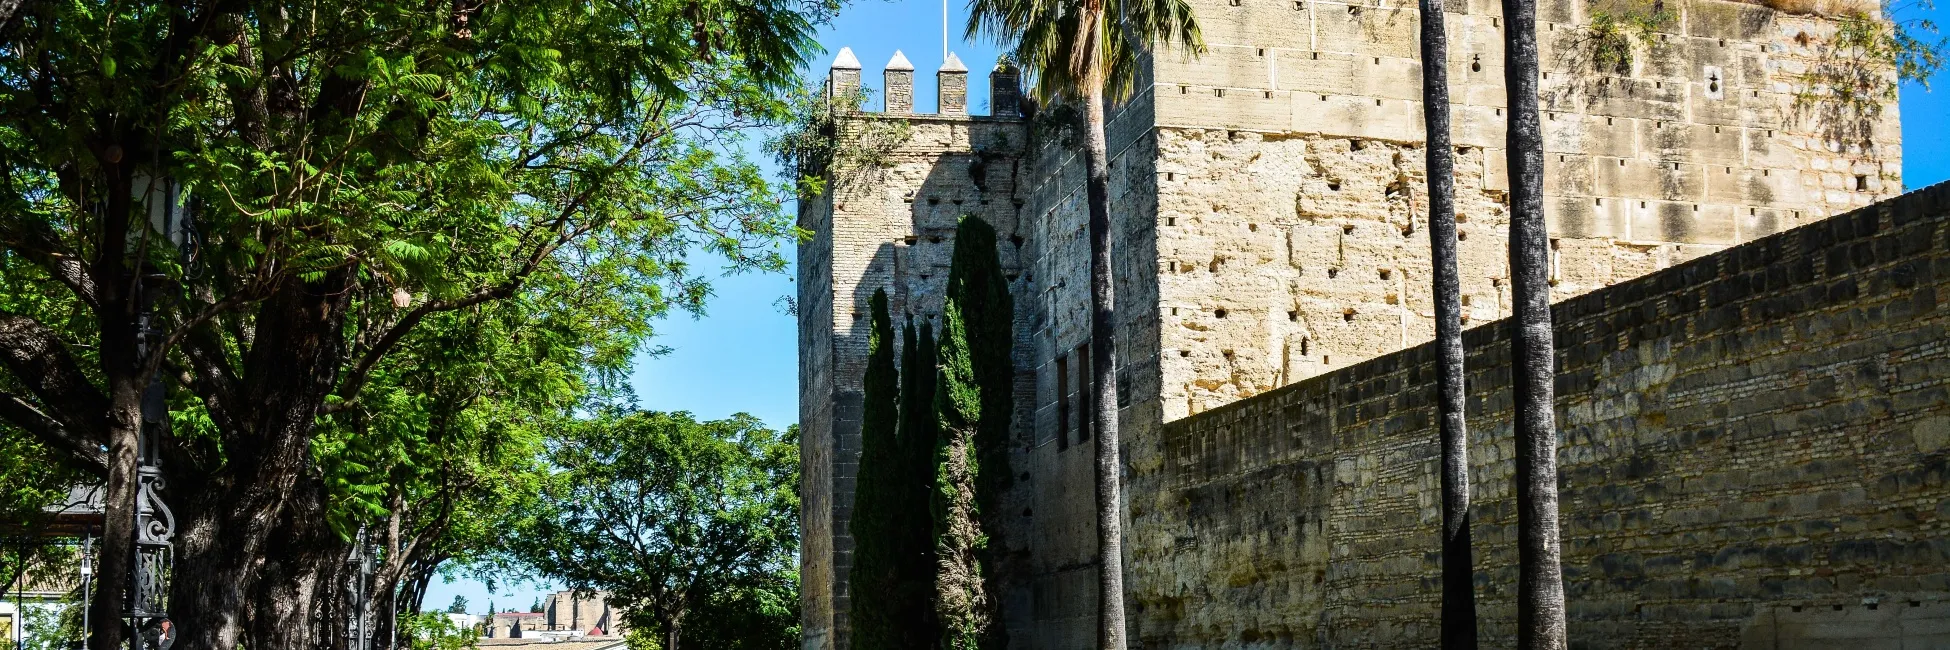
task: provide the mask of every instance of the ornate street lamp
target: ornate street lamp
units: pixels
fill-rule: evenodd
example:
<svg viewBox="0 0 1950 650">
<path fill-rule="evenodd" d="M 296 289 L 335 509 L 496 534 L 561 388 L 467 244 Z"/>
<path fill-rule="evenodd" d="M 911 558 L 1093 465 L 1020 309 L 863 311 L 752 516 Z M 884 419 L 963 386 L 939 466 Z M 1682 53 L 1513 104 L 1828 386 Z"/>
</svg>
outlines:
<svg viewBox="0 0 1950 650">
<path fill-rule="evenodd" d="M 161 438 L 168 413 L 165 388 L 159 371 L 146 387 L 141 404 L 142 423 L 137 448 L 137 500 L 130 597 L 128 601 L 132 650 L 144 650 L 144 630 L 151 624 L 158 626 L 157 648 L 168 648 L 177 636 L 166 615 L 173 554 L 174 515 L 158 494 L 166 488 L 161 459 Z M 186 269 L 192 260 L 196 238 L 180 184 L 172 178 L 135 174 L 131 188 L 153 231 L 174 247 Z M 145 359 L 166 334 L 154 323 L 155 303 L 166 294 L 162 287 L 168 277 L 142 266 L 143 282 L 138 283 L 137 358 Z"/>
</svg>

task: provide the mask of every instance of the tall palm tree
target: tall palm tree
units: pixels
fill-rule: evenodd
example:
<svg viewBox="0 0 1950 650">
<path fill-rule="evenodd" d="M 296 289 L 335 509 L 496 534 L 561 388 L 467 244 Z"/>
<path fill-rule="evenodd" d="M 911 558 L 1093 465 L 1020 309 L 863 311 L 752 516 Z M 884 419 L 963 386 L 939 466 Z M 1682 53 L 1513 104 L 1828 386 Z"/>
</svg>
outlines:
<svg viewBox="0 0 1950 650">
<path fill-rule="evenodd" d="M 1436 346 L 1438 353 L 1438 406 L 1442 469 L 1442 607 L 1441 640 L 1444 650 L 1475 650 L 1477 629 L 1473 595 L 1473 557 L 1471 549 L 1469 475 L 1465 414 L 1464 368 L 1454 189 L 1444 12 L 1444 0 L 1421 0 L 1420 44 L 1422 57 L 1424 114 L 1427 137 L 1425 154 L 1436 323 Z"/>
<path fill-rule="evenodd" d="M 1543 210 L 1543 147 L 1539 114 L 1539 66 L 1535 27 L 1536 0 L 1502 0 L 1505 29 L 1505 78 L 1509 104 L 1506 139 L 1511 201 L 1510 263 L 1515 314 L 1512 353 L 1516 448 L 1516 490 L 1519 530 L 1518 647 L 1522 650 L 1559 650 L 1567 644 L 1558 526 L 1556 452 L 1553 387 L 1554 375 L 1554 346 L 1549 297 L 1548 235 Z"/>
<path fill-rule="evenodd" d="M 972 0 L 967 33 L 984 33 L 1000 44 L 1034 78 L 1033 90 L 1040 99 L 1081 102 L 1087 135 L 1084 154 L 1089 221 L 1091 328 L 1092 426 L 1097 433 L 1096 498 L 1099 545 L 1099 648 L 1121 650 L 1125 647 L 1121 530 L 1120 442 L 1116 408 L 1117 391 L 1113 342 L 1114 286 L 1112 274 L 1111 219 L 1108 192 L 1108 156 L 1105 129 L 1106 102 L 1129 96 L 1144 59 L 1156 42 L 1197 53 L 1203 50 L 1202 34 L 1186 0 Z"/>
</svg>

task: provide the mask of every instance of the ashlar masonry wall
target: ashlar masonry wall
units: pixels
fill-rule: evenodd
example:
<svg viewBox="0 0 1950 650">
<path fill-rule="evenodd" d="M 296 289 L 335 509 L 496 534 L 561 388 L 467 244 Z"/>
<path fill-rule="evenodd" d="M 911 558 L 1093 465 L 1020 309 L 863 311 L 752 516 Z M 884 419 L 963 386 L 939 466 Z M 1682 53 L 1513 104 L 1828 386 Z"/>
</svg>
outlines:
<svg viewBox="0 0 1950 650">
<path fill-rule="evenodd" d="M 1158 277 L 1162 327 L 1162 412 L 1168 421 L 1418 343 L 1433 336 L 1428 263 L 1421 84 L 1416 3 L 1397 0 L 1198 0 L 1194 4 L 1209 50 L 1197 59 L 1166 51 L 1154 56 Z M 1832 49 L 1835 21 L 1725 0 L 1663 0 L 1671 18 L 1644 36 L 1621 35 L 1633 49 L 1629 66 L 1599 69 L 1590 24 L 1599 12 L 1651 12 L 1651 0 L 1542 0 L 1539 10 L 1547 213 L 1552 239 L 1554 298 L 1561 300 L 1900 193 L 1900 129 L 1893 101 L 1877 114 L 1846 112 L 1816 92 L 1839 63 L 1863 66 Z M 1508 315 L 1503 28 L 1498 0 L 1457 0 L 1446 10 L 1466 318 L 1478 324 Z"/>
<path fill-rule="evenodd" d="M 1901 648 L 1950 646 L 1950 314 L 1950 185 L 1938 185 L 1555 304 L 1563 557 L 1573 648 Z M 1434 647 L 1438 631 L 1440 498 L 1432 346 L 1420 345 L 1167 424 L 1161 437 L 1165 462 L 1138 478 L 1151 488 L 1130 495 L 1133 600 L 1139 638 L 1145 648 Z M 1512 646 L 1516 568 L 1508 322 L 1498 321 L 1465 332 L 1478 603 L 1484 647 Z"/>
</svg>

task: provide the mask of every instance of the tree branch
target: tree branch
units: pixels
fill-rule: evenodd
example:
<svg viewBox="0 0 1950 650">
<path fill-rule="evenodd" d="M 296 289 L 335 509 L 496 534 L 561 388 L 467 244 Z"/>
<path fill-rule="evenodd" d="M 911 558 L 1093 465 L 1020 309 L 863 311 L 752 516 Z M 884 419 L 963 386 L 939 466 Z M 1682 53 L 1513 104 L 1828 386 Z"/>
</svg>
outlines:
<svg viewBox="0 0 1950 650">
<path fill-rule="evenodd" d="M 105 438 L 110 401 L 89 381 L 56 333 L 33 319 L 0 310 L 0 360 L 10 372 L 43 405 L 38 411 L 61 426 L 49 431 L 56 432 L 66 440 L 61 446 L 88 449 L 99 447 Z"/>
<path fill-rule="evenodd" d="M 66 253 L 55 234 L 44 222 L 21 215 L 10 215 L 5 224 L 0 226 L 0 237 L 10 249 L 46 270 L 51 276 L 74 292 L 78 299 L 90 307 L 99 307 L 94 284 L 83 261 L 77 256 Z"/>
<path fill-rule="evenodd" d="M 239 380 L 212 325 L 207 322 L 190 329 L 177 348 L 189 362 L 189 381 L 185 382 L 202 400 L 214 424 L 222 430 L 235 430 L 238 424 L 235 414 L 237 396 L 241 388 Z"/>
<path fill-rule="evenodd" d="M 63 457 L 74 466 L 95 476 L 105 476 L 107 471 L 107 458 L 98 445 L 92 447 L 83 443 L 72 434 L 64 430 L 61 424 L 18 396 L 0 391 L 0 418 L 24 430 L 42 444 Z"/>
<path fill-rule="evenodd" d="M 594 223 L 567 232 L 563 231 L 572 218 L 605 183 L 600 180 L 590 184 L 564 207 L 546 230 L 556 235 L 539 244 L 519 269 L 502 282 L 458 299 L 428 302 L 410 311 L 377 339 L 349 374 L 338 394 L 342 401 L 321 407 L 321 413 L 336 413 L 350 408 L 357 403 L 358 394 L 377 363 L 429 314 L 460 309 L 512 296 L 556 249 L 594 229 Z M 638 141 L 615 160 L 604 175 L 605 180 L 638 154 L 649 141 L 639 136 Z"/>
</svg>

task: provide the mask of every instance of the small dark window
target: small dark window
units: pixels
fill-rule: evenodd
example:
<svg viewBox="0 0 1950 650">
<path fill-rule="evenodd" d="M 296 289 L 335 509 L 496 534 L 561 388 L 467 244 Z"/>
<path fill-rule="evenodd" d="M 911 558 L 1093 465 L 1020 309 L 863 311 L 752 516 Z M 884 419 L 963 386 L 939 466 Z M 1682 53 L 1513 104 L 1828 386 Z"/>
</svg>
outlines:
<svg viewBox="0 0 1950 650">
<path fill-rule="evenodd" d="M 1855 189 L 1858 191 L 1866 191 L 1869 189 L 1868 184 L 1868 177 L 1865 175 L 1855 175 Z"/>
</svg>

